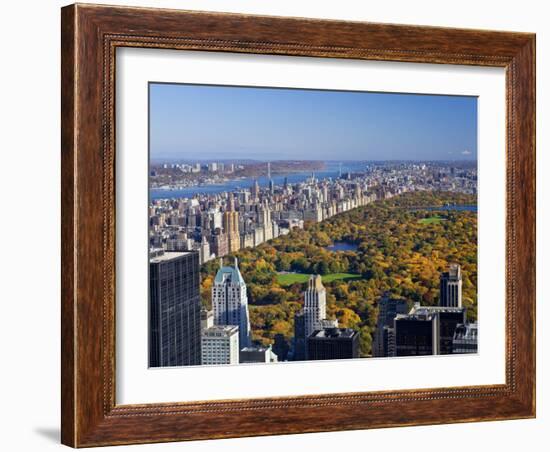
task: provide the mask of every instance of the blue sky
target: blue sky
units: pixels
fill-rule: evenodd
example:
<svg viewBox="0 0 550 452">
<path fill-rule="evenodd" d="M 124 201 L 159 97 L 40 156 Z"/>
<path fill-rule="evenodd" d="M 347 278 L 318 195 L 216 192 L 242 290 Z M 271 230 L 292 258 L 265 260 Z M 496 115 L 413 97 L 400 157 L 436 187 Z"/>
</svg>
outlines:
<svg viewBox="0 0 550 452">
<path fill-rule="evenodd" d="M 477 156 L 477 98 L 473 97 L 287 89 L 170 84 L 151 83 L 150 88 L 150 155 L 152 160 L 167 159 L 197 160 L 220 159 L 251 159 L 266 160 L 289 159 L 350 160 L 475 160 Z"/>
</svg>

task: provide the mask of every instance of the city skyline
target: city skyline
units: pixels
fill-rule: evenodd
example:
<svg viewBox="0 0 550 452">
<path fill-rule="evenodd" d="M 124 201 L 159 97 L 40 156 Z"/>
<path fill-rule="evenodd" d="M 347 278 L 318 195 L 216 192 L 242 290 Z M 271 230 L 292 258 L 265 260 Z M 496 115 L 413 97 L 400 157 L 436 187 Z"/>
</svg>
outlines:
<svg viewBox="0 0 550 452">
<path fill-rule="evenodd" d="M 150 345 L 159 344 L 160 366 L 196 365 L 196 352 L 200 347 L 200 365 L 219 365 L 471 353 L 477 352 L 476 224 L 477 169 L 469 165 L 409 163 L 370 165 L 339 165 L 335 171 L 313 162 L 224 164 L 217 161 L 204 166 L 194 163 L 156 166 L 150 173 L 150 183 L 162 197 L 152 197 L 149 204 L 150 290 Z M 176 266 L 180 259 L 193 257 L 193 266 Z M 186 357 L 192 352 L 195 360 L 192 364 Z"/>
<path fill-rule="evenodd" d="M 150 161 L 173 160 L 219 160 L 308 160 L 334 161 L 335 152 L 341 161 L 458 161 L 477 160 L 477 98 L 470 96 L 455 96 L 319 90 L 150 83 L 149 87 L 150 109 Z"/>
</svg>

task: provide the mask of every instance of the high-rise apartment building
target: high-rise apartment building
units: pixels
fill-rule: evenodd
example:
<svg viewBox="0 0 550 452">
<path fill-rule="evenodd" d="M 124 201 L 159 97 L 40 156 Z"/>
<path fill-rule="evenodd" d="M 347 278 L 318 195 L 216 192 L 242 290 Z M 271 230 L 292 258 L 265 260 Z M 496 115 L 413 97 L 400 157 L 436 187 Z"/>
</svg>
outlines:
<svg viewBox="0 0 550 452">
<path fill-rule="evenodd" d="M 229 253 L 229 243 L 227 234 L 223 233 L 218 229 L 212 237 L 212 243 L 210 248 L 213 253 L 218 257 L 223 257 Z"/>
<path fill-rule="evenodd" d="M 200 364 L 201 358 L 200 342 L 201 328 L 199 281 L 199 256 L 197 252 L 163 252 L 158 250 L 150 254 L 149 277 L 149 367 L 156 367 L 194 365 Z"/>
<path fill-rule="evenodd" d="M 212 289 L 212 306 L 214 314 L 214 325 L 234 325 L 239 327 L 239 341 L 241 347 L 246 347 L 250 345 L 250 327 L 248 307 L 247 289 L 243 278 L 239 270 L 237 260 L 235 257 L 234 267 L 223 266 L 223 260 L 220 258 L 220 267 L 215 277 Z"/>
<path fill-rule="evenodd" d="M 239 213 L 235 209 L 234 198 L 231 194 L 228 203 L 228 207 L 223 216 L 223 228 L 228 240 L 228 249 L 229 253 L 231 253 L 239 250 L 241 246 L 239 228 Z"/>
<path fill-rule="evenodd" d="M 460 264 L 452 263 L 449 267 L 448 271 L 441 274 L 440 279 L 440 306 L 453 307 L 462 307 L 462 276 Z"/>
<path fill-rule="evenodd" d="M 206 365 L 239 364 L 239 330 L 238 326 L 222 325 L 216 325 L 205 329 L 202 333 L 201 356 L 201 364 Z"/>
</svg>

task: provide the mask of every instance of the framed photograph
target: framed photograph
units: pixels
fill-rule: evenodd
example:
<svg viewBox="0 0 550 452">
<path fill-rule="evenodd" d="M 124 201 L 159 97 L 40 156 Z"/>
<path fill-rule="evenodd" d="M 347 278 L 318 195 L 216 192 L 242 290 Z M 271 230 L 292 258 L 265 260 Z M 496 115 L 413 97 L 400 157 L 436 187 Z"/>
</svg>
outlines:
<svg viewBox="0 0 550 452">
<path fill-rule="evenodd" d="M 535 38 L 534 34 L 75 4 L 62 8 L 62 443 L 78 447 L 526 418 L 535 417 Z"/>
</svg>

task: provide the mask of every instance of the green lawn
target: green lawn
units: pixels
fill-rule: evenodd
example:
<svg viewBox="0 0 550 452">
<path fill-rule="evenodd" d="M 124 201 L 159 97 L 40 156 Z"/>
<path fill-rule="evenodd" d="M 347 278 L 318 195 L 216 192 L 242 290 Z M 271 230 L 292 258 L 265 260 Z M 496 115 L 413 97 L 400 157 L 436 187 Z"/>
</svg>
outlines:
<svg viewBox="0 0 550 452">
<path fill-rule="evenodd" d="M 309 274 L 289 273 L 281 273 L 277 275 L 277 282 L 282 286 L 287 286 L 291 285 L 295 283 L 303 283 L 307 282 L 310 276 Z M 337 280 L 348 280 L 361 279 L 361 275 L 357 274 L 343 273 L 334 273 L 322 276 L 322 281 L 328 283 Z"/>
<path fill-rule="evenodd" d="M 438 216 L 434 216 L 430 217 L 421 219 L 418 220 L 418 223 L 426 225 L 435 223 L 437 224 L 444 220 L 442 218 Z"/>
</svg>

